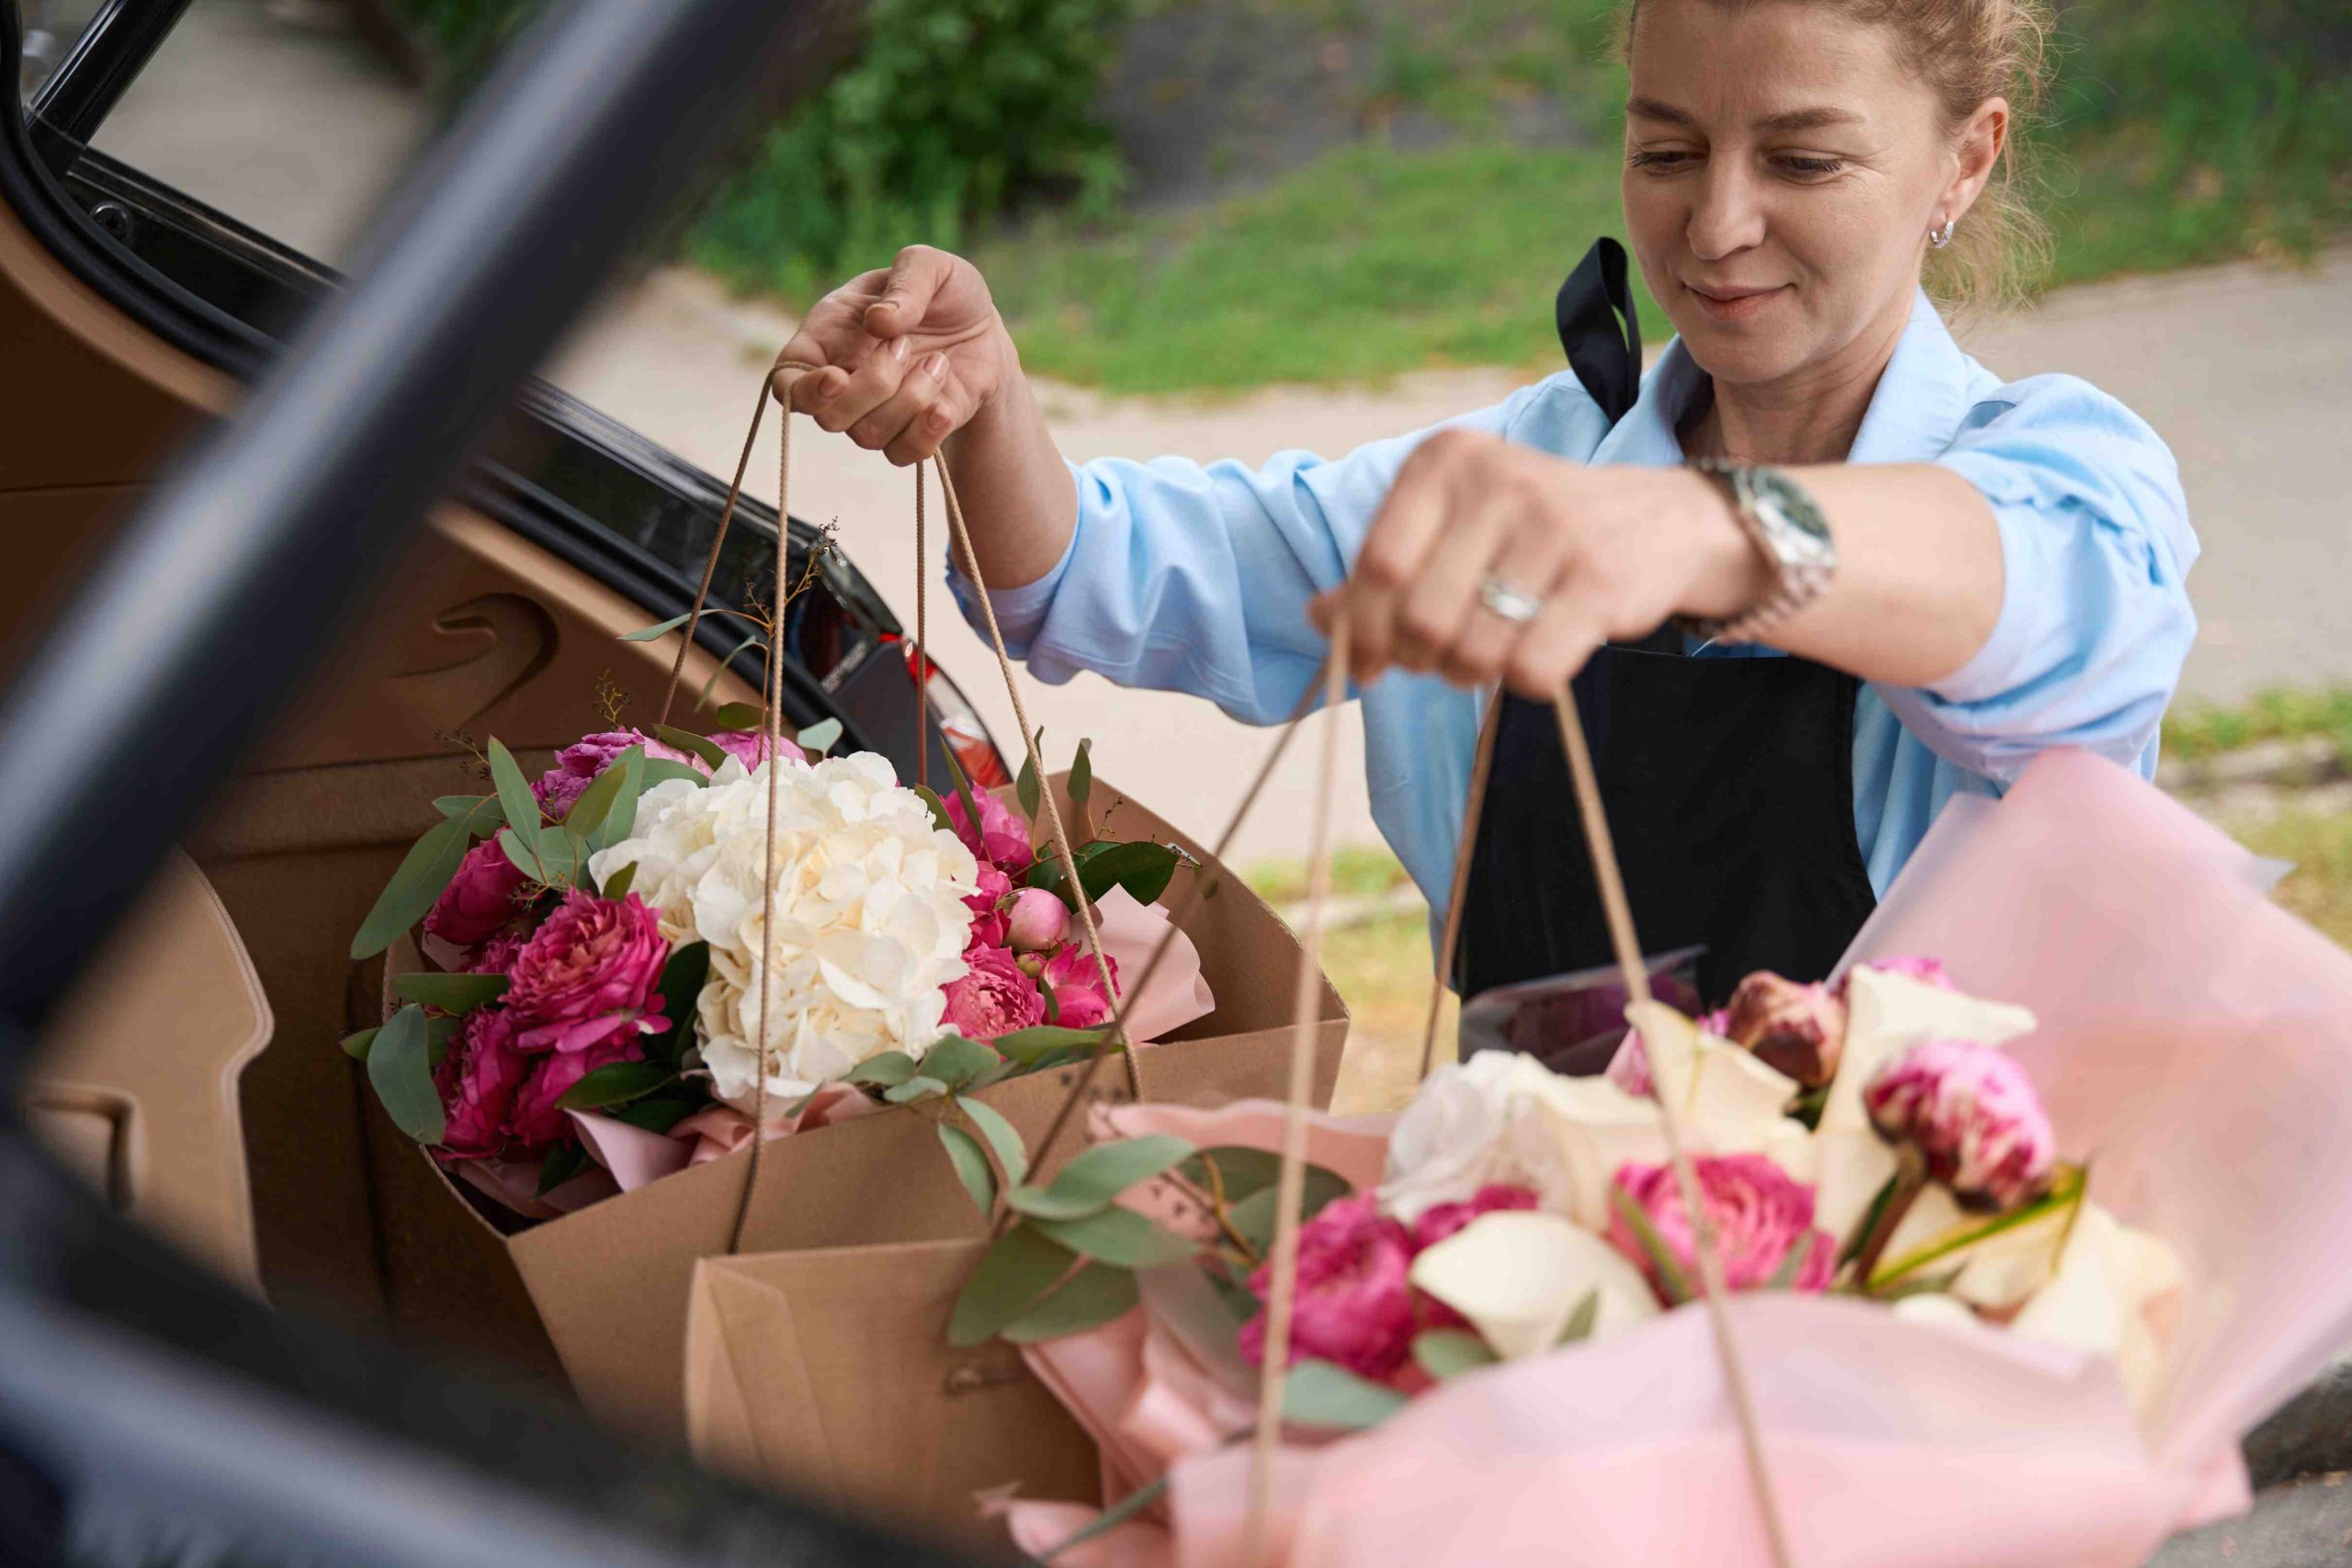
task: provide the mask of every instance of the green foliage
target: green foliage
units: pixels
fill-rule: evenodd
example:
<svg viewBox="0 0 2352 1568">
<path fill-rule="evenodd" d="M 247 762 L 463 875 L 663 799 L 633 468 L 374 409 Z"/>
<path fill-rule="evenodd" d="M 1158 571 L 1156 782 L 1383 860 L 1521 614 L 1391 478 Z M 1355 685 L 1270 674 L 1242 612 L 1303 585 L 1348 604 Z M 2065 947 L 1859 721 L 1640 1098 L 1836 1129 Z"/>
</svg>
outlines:
<svg viewBox="0 0 2352 1568">
<path fill-rule="evenodd" d="M 2197 761 L 2265 741 L 2326 737 L 2334 746 L 2340 764 L 2352 769 L 2352 687 L 2337 686 L 2313 689 L 2282 688 L 2265 692 L 2240 705 L 2185 704 L 2176 707 L 2165 718 L 2163 739 L 2168 760 Z"/>
<path fill-rule="evenodd" d="M 1030 197 L 1052 196 L 1098 218 L 1108 215 L 1124 186 L 1124 164 L 1095 111 L 1101 75 L 1129 11 L 1126 0 L 876 0 L 866 8 L 863 47 L 810 106 L 769 130 L 750 164 L 728 182 L 688 234 L 694 258 L 725 274 L 804 296 L 859 270 L 886 264 L 914 238 L 946 246 Z"/>
</svg>

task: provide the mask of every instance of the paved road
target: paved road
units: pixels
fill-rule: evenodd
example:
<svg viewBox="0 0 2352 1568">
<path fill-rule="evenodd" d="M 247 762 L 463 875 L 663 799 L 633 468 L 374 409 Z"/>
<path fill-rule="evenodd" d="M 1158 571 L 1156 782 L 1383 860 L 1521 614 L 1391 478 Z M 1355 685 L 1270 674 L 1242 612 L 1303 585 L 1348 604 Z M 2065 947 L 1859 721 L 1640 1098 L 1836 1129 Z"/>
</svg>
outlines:
<svg viewBox="0 0 2352 1568">
<path fill-rule="evenodd" d="M 2346 498 L 2352 484 L 2352 248 L 2307 271 L 2243 265 L 2073 289 L 2026 317 L 1963 332 L 1984 361 L 2009 375 L 2057 368 L 2084 375 L 2126 399 L 2165 435 L 2180 457 L 2207 549 L 2191 581 L 2205 623 L 2184 687 L 2191 695 L 2231 698 L 2276 682 L 2352 679 L 2352 641 L 2338 609 L 2352 583 Z M 99 145 L 191 190 L 249 222 L 333 259 L 431 118 L 408 92 L 352 48 L 325 0 L 199 0 L 99 138 Z M 566 388 L 720 473 L 737 453 L 749 389 L 791 327 L 775 308 L 730 299 L 698 274 L 659 271 L 612 301 L 569 343 L 549 373 Z M 1414 376 L 1378 391 L 1280 389 L 1222 403 L 1113 401 L 1060 390 L 1047 398 L 1058 438 L 1070 456 L 1169 454 L 1256 460 L 1294 446 L 1332 454 L 1502 398 L 1515 382 L 1500 373 Z M 1188 827 L 1205 833 L 1225 819 L 1263 737 L 1187 698 L 1116 693 L 1091 676 L 1030 696 L 1035 716 L 1063 746 L 1091 734 L 1103 768 Z M 912 602 L 910 478 L 803 423 L 793 509 L 818 521 L 839 520 L 843 546 L 902 608 Z M 1241 860 L 1295 851 L 1308 815 L 1305 767 L 1294 765 L 1244 837 Z M 1004 737 L 1017 733 L 983 646 L 960 623 L 936 628 L 934 646 Z M 1340 833 L 1351 841 L 1374 838 L 1360 784 L 1340 795 Z M 1553 259 L 1531 261 L 1531 288 L 1548 287 Z M 1361 777 L 1351 732 L 1349 779 Z"/>
</svg>

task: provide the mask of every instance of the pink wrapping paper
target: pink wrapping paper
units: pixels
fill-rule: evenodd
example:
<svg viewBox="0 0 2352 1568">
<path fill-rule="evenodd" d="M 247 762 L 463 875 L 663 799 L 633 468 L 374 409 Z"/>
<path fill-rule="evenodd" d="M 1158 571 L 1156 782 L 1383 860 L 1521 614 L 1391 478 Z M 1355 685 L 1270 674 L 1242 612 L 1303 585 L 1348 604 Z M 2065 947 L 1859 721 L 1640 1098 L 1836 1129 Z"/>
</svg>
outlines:
<svg viewBox="0 0 2352 1568">
<path fill-rule="evenodd" d="M 2052 753 L 2034 764 L 2003 802 L 1967 806 L 1941 819 L 1849 956 L 1939 955 L 1964 990 L 2031 1007 L 2042 1027 L 2009 1047 L 2041 1089 L 2065 1150 L 2092 1156 L 2092 1193 L 2122 1218 L 2173 1243 L 2188 1279 L 2164 1390 L 2144 1423 L 2135 1421 L 2111 1364 L 1982 1325 L 1914 1323 L 1850 1299 L 1761 1294 L 1737 1299 L 1733 1312 L 1795 1560 L 1808 1568 L 2129 1568 L 2173 1532 L 2242 1507 L 2247 1495 L 2235 1439 L 2352 1340 L 2352 1274 L 2337 1266 L 2352 1230 L 2352 958 L 2263 899 L 2253 858 L 2133 775 L 2080 753 Z M 1621 1337 L 1455 1379 L 1374 1429 L 1319 1447 L 1285 1446 L 1272 1532 L 1288 1566 L 1690 1563 L 1735 1568 L 1769 1562 L 1703 1314 L 1694 1305 Z M 1174 1462 L 1163 1508 L 1115 1533 L 1127 1552 L 1066 1561 L 1138 1561 L 1161 1551 L 1179 1568 L 1238 1563 L 1249 1453 L 1207 1441 Z M 1128 1472 L 1139 1463 L 1136 1415 L 1182 1392 L 1147 1360 L 1140 1314 L 1097 1334 L 1032 1348 L 1030 1356 Z M 1171 1125 L 1160 1107 L 1123 1111 L 1123 1128 L 1273 1147 L 1280 1108 L 1241 1105 Z M 1015 1505 L 1011 1522 L 1024 1550 L 1048 1550 L 1074 1529 L 1067 1506 Z M 1317 1134 L 1359 1168 L 1364 1148 L 1321 1120 Z"/>
</svg>

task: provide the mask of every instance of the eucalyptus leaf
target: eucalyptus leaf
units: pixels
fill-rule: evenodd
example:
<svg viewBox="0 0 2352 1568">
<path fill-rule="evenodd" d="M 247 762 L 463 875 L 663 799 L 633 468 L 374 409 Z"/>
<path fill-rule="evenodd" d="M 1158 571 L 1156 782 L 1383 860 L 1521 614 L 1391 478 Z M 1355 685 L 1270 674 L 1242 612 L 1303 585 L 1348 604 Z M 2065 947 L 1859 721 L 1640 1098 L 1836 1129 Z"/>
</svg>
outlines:
<svg viewBox="0 0 2352 1568">
<path fill-rule="evenodd" d="M 1033 1306 L 1002 1330 L 1002 1337 L 1014 1344 L 1033 1343 L 1082 1332 L 1120 1317 L 1138 1304 L 1141 1296 L 1134 1272 L 1099 1263 L 1089 1263 L 1050 1294 Z"/>
<path fill-rule="evenodd" d="M 1042 785 L 1037 768 L 1036 758 L 1042 754 L 1044 731 L 1041 726 L 1033 739 L 1033 747 L 1025 755 L 1016 781 L 1015 791 L 1017 799 L 1026 818 L 1035 825 L 1041 803 Z"/>
<path fill-rule="evenodd" d="M 484 807 L 497 807 L 497 796 L 493 795 L 447 795 L 435 798 L 434 807 L 445 818 L 464 819 Z M 498 820 L 503 822 L 503 808 L 499 813 Z"/>
<path fill-rule="evenodd" d="M 936 828 L 952 832 L 954 829 L 953 821 L 940 797 L 926 785 L 918 784 L 912 787 L 916 795 L 922 799 L 930 810 Z"/>
<path fill-rule="evenodd" d="M 691 611 L 652 625 L 621 635 L 619 640 L 630 642 L 644 642 L 652 641 L 685 625 L 694 616 Z"/>
<path fill-rule="evenodd" d="M 1283 1387 L 1283 1419 L 1305 1425 L 1345 1430 L 1362 1430 L 1376 1425 L 1404 1407 L 1408 1398 L 1396 1391 L 1365 1379 L 1328 1361 L 1309 1359 L 1290 1367 Z"/>
<path fill-rule="evenodd" d="M 501 829 L 495 841 L 512 865 L 533 882 L 545 883 L 548 875 L 537 856 L 524 845 L 511 828 Z"/>
<path fill-rule="evenodd" d="M 488 741 L 487 755 L 494 786 L 507 823 L 507 830 L 512 832 L 524 848 L 537 857 L 539 846 L 538 832 L 542 814 L 527 783 L 508 749 L 494 737 Z"/>
<path fill-rule="evenodd" d="M 943 749 L 958 799 L 975 835 L 978 835 L 982 819 L 970 784 L 951 746 Z"/>
<path fill-rule="evenodd" d="M 593 833 L 603 822 L 624 790 L 628 775 L 621 756 L 611 760 L 573 802 L 563 819 L 563 826 L 584 836 Z M 641 755 L 641 748 L 630 747 L 623 754 L 623 758 L 632 751 Z"/>
<path fill-rule="evenodd" d="M 996 1176 L 978 1138 L 961 1127 L 941 1123 L 935 1128 L 957 1177 L 984 1221 L 995 1213 Z"/>
<path fill-rule="evenodd" d="M 619 868 L 605 883 L 602 890 L 605 897 L 616 900 L 626 897 L 633 885 L 638 867 L 637 863 L 632 862 Z"/>
<path fill-rule="evenodd" d="M 925 1074 L 919 1073 L 885 1090 L 883 1099 L 890 1104 L 902 1105 L 945 1095 L 949 1087 L 940 1080 Z"/>
<path fill-rule="evenodd" d="M 1075 1156 L 1046 1188 L 1023 1186 L 1008 1194 L 1008 1201 L 1019 1212 L 1044 1220 L 1077 1220 L 1103 1211 L 1130 1188 L 1157 1178 L 1192 1155 L 1195 1146 L 1184 1140 L 1159 1134 L 1097 1145 Z"/>
<path fill-rule="evenodd" d="M 1441 1382 L 1480 1367 L 1496 1364 L 1499 1358 L 1476 1333 L 1455 1329 L 1430 1329 L 1419 1334 L 1412 1341 L 1411 1352 L 1417 1364 L 1430 1377 Z"/>
<path fill-rule="evenodd" d="M 1019 1134 L 1002 1114 L 983 1101 L 958 1098 L 955 1103 L 979 1131 L 992 1148 L 1008 1181 L 1017 1184 L 1025 1180 L 1028 1171 L 1028 1159 Z"/>
<path fill-rule="evenodd" d="M 449 1049 L 462 1035 L 467 1021 L 460 1017 L 435 1016 L 427 1019 L 427 1057 L 429 1065 L 437 1069 Z"/>
<path fill-rule="evenodd" d="M 1164 1473 L 1133 1491 L 1090 1521 L 1083 1529 L 1040 1554 L 1038 1562 L 1047 1565 L 1077 1548 L 1105 1534 L 1152 1506 L 1166 1494 L 1170 1477 Z"/>
<path fill-rule="evenodd" d="M 1072 1253 L 1028 1223 L 1018 1223 L 1005 1232 L 982 1257 L 958 1297 L 952 1313 L 947 1336 L 951 1347 L 971 1348 L 1000 1333 L 1064 1276 L 1075 1260 Z"/>
<path fill-rule="evenodd" d="M 641 747 L 630 747 L 612 765 L 623 777 L 611 806 L 590 831 L 591 850 L 599 851 L 627 840 L 634 834 L 639 801 L 647 784 L 646 772 L 647 756 Z M 618 898 L 626 888 L 607 892 L 607 897 Z"/>
<path fill-rule="evenodd" d="M 684 780 L 701 788 L 708 784 L 707 776 L 691 764 L 666 758 L 647 757 L 643 766 L 643 781 L 645 789 L 671 780 Z"/>
<path fill-rule="evenodd" d="M 426 831 L 409 851 L 355 934 L 348 953 L 356 961 L 381 953 L 428 913 L 456 873 L 471 843 L 462 819 L 447 819 Z"/>
<path fill-rule="evenodd" d="M 1051 1240 L 1080 1255 L 1125 1269 L 1155 1268 L 1190 1258 L 1194 1244 L 1129 1209 L 1112 1207 L 1084 1217 L 1071 1220 L 1032 1220 L 1028 1222 Z"/>
<path fill-rule="evenodd" d="M 1270 1252 L 1275 1225 L 1279 1185 L 1271 1183 L 1229 1204 L 1227 1220 L 1261 1258 Z M 1314 1217 L 1325 1205 L 1351 1190 L 1345 1179 L 1321 1168 L 1309 1166 L 1305 1169 L 1304 1196 L 1300 1217 L 1301 1224 Z"/>
<path fill-rule="evenodd" d="M 734 702 L 720 706 L 714 715 L 711 723 L 713 732 L 759 730 L 762 727 L 763 712 L 759 704 Z"/>
<path fill-rule="evenodd" d="M 828 718 L 797 732 L 797 742 L 801 750 L 812 757 L 820 758 L 840 741 L 844 728 L 839 718 Z"/>
<path fill-rule="evenodd" d="M 921 1061 L 922 1073 L 952 1089 L 963 1088 L 972 1080 L 1001 1065 L 1005 1059 L 989 1045 L 956 1033 L 944 1034 L 927 1050 Z"/>
<path fill-rule="evenodd" d="M 865 1086 L 888 1088 L 904 1083 L 915 1076 L 918 1070 L 916 1062 L 904 1052 L 889 1051 L 880 1053 L 852 1067 L 843 1077 L 846 1082 Z"/>
<path fill-rule="evenodd" d="M 1008 1033 L 992 1042 L 995 1050 L 1006 1058 L 1031 1066 L 1050 1052 L 1076 1047 L 1090 1051 L 1111 1037 L 1113 1032 L 1108 1027 L 1084 1030 L 1041 1025 Z"/>
<path fill-rule="evenodd" d="M 398 1010 L 378 1031 L 368 1054 L 368 1079 L 391 1120 L 401 1132 L 422 1145 L 438 1145 L 446 1134 L 446 1115 L 433 1080 L 424 1010 L 414 1002 Z"/>
<path fill-rule="evenodd" d="M 452 974 L 416 972 L 395 976 L 390 986 L 394 994 L 404 1000 L 421 1003 L 448 1014 L 461 1014 L 496 999 L 505 992 L 510 982 L 504 975 Z"/>
<path fill-rule="evenodd" d="M 724 749 L 704 736 L 673 726 L 661 724 L 654 727 L 654 733 L 658 739 L 676 749 L 697 756 L 715 769 L 724 764 L 729 755 Z"/>
<path fill-rule="evenodd" d="M 604 1113 L 632 1126 L 659 1134 L 668 1134 L 680 1121 L 702 1109 L 702 1105 L 695 1101 L 662 1096 L 636 1100 L 626 1105 L 606 1110 Z"/>
<path fill-rule="evenodd" d="M 365 1062 L 373 1041 L 379 1032 L 377 1027 L 357 1031 L 342 1038 L 339 1043 L 341 1049 L 353 1059 Z"/>
<path fill-rule="evenodd" d="M 746 651 L 763 645 L 763 634 L 754 632 L 746 636 L 718 660 L 697 694 L 696 707 L 707 706 L 719 681 L 737 658 Z M 761 728 L 763 711 L 753 705 L 731 704 L 721 711 L 751 707 L 752 716 L 749 722 L 735 726 L 720 725 L 718 728 L 755 729 Z"/>
<path fill-rule="evenodd" d="M 1067 782 L 1068 792 L 1074 805 L 1083 807 L 1090 804 L 1092 783 L 1091 758 L 1091 739 L 1080 739 Z"/>
<path fill-rule="evenodd" d="M 609 1063 L 584 1075 L 558 1099 L 557 1105 L 565 1110 L 597 1111 L 639 1099 L 675 1081 L 677 1074 L 665 1064 L 649 1061 Z"/>
</svg>

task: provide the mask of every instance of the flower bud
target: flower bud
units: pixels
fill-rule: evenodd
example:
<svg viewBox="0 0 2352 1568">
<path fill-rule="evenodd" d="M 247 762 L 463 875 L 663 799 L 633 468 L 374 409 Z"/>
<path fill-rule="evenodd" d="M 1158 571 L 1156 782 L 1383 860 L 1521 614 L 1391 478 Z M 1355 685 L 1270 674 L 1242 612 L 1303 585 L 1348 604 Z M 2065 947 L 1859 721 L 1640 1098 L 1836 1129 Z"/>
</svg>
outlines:
<svg viewBox="0 0 2352 1568">
<path fill-rule="evenodd" d="M 1030 952 L 1016 954 L 1013 961 L 1015 967 L 1034 979 L 1043 974 L 1046 965 L 1046 954 L 1040 952 Z"/>
<path fill-rule="evenodd" d="M 1820 1088 L 1834 1078 L 1842 1052 L 1847 1024 L 1847 1005 L 1824 985 L 1799 985 L 1766 970 L 1747 976 L 1734 994 L 1724 1026 L 1724 1037 L 1752 1053 L 1766 1065 L 1809 1088 Z"/>
<path fill-rule="evenodd" d="M 2055 1164 L 2055 1134 L 2037 1093 L 2021 1066 L 1996 1047 L 1957 1039 L 1928 1039 L 1912 1046 L 1883 1066 L 1864 1089 L 1864 1105 L 1875 1128 L 1891 1142 L 1916 1145 L 1930 1176 L 1946 1183 L 1962 1201 L 2004 1212 L 2031 1200 L 2046 1189 Z"/>
<path fill-rule="evenodd" d="M 1008 908 L 1007 943 L 1013 951 L 1026 953 L 1053 949 L 1068 938 L 1070 924 L 1069 908 L 1057 895 L 1045 888 L 1023 888 L 1015 892 Z"/>
</svg>

